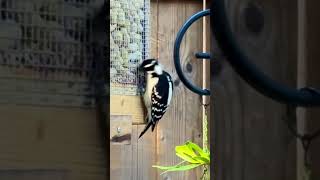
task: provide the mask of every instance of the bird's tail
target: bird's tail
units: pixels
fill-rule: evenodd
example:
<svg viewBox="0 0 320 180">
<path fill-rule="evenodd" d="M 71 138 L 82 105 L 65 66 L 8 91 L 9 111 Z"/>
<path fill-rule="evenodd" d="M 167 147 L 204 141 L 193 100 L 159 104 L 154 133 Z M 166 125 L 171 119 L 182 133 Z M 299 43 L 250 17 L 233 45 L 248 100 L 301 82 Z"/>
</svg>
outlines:
<svg viewBox="0 0 320 180">
<path fill-rule="evenodd" d="M 152 124 L 152 132 L 153 132 L 155 128 L 158 121 L 156 121 L 156 122 Z"/>
<path fill-rule="evenodd" d="M 139 138 L 143 136 L 150 127 L 152 124 L 154 126 L 152 121 L 148 122 L 148 123 L 145 127 L 143 131 L 140 133 Z M 154 128 L 155 127 L 151 128 L 154 129 Z"/>
</svg>

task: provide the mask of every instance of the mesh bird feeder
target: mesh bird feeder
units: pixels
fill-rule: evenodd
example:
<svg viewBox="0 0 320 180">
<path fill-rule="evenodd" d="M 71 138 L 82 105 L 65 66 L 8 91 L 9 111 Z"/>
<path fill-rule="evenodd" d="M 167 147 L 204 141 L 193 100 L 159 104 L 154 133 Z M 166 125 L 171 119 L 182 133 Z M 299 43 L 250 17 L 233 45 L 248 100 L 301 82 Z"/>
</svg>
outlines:
<svg viewBox="0 0 320 180">
<path fill-rule="evenodd" d="M 103 4 L 103 0 L 85 0 L 87 1 L 64 0 L 0 0 L 0 81 L 1 85 L 0 90 L 0 103 L 27 104 L 35 105 L 88 107 L 93 106 L 92 88 L 89 84 L 93 58 L 92 37 L 92 20 L 97 11 Z"/>
<path fill-rule="evenodd" d="M 150 0 L 110 0 L 110 63 L 111 61 L 110 70 L 111 98 L 111 114 L 128 115 L 133 116 L 133 122 L 139 123 L 143 122 L 143 106 L 140 100 L 140 94 L 141 90 L 140 85 L 143 80 L 142 75 L 138 70 L 138 67 L 141 61 L 149 57 L 150 42 L 149 37 L 149 32 Z"/>
<path fill-rule="evenodd" d="M 110 5 L 110 20 L 110 47 L 111 51 L 110 55 L 111 59 L 110 75 L 111 85 L 111 94 L 116 95 L 138 95 L 139 91 L 139 83 L 141 79 L 138 70 L 138 64 L 144 59 L 148 57 L 149 51 L 149 24 L 150 2 L 146 0 L 111 0 Z"/>
</svg>

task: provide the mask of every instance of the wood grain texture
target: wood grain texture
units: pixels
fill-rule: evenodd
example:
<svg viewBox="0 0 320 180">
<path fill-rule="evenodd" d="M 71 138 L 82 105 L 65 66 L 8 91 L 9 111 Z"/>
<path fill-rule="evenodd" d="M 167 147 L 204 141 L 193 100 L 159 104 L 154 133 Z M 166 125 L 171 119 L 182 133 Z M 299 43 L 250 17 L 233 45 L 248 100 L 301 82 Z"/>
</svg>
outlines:
<svg viewBox="0 0 320 180">
<path fill-rule="evenodd" d="M 144 112 L 144 105 L 141 97 L 139 96 L 127 96 L 115 95 L 111 95 L 110 98 L 110 102 L 111 106 L 110 107 L 110 111 L 111 115 L 127 115 L 132 116 L 132 123 L 135 124 L 143 124 L 145 123 Z"/>
<path fill-rule="evenodd" d="M 118 114 L 124 114 L 123 111 L 130 111 L 132 114 L 136 114 L 132 120 L 136 122 L 132 126 L 132 134 L 131 145 L 119 146 L 111 145 L 110 152 L 110 156 L 111 174 L 110 179 L 115 180 L 150 180 L 157 179 L 156 170 L 151 166 L 156 164 L 156 152 L 157 148 L 156 133 L 146 132 L 142 138 L 138 140 L 138 137 L 145 125 L 136 125 L 144 121 L 143 114 L 143 105 L 138 97 L 131 97 L 133 104 L 131 102 L 130 105 L 125 108 L 119 106 L 113 107 L 113 103 L 111 103 L 111 108 L 116 108 L 110 112 L 114 113 L 117 109 Z M 151 38 L 151 57 L 157 57 L 157 17 L 157 5 L 154 1 L 151 4 L 151 18 L 150 16 L 151 24 L 151 30 L 150 34 Z M 132 111 L 131 107 L 137 107 L 135 111 Z M 114 98 L 113 102 L 117 103 Z M 139 112 L 137 113 L 132 113 L 133 112 Z"/>
<path fill-rule="evenodd" d="M 10 180 L 19 180 L 23 179 L 32 180 L 44 180 L 42 179 L 51 180 L 67 180 L 67 173 L 66 171 L 52 170 L 31 169 L 27 170 L 1 170 L 0 173 L 0 177 L 1 179 Z"/>
<path fill-rule="evenodd" d="M 137 176 L 136 180 L 142 180 L 157 179 L 156 175 L 156 169 L 151 166 L 155 165 L 156 159 L 157 157 L 155 153 L 156 153 L 157 142 L 155 136 L 156 138 L 156 133 L 149 132 L 140 139 L 137 139 L 139 134 L 141 133 L 144 128 L 144 125 L 139 125 L 137 126 L 136 135 L 136 143 L 137 145 L 135 151 L 137 152 L 136 156 L 137 160 L 133 162 L 137 162 Z"/>
<path fill-rule="evenodd" d="M 305 0 L 301 0 L 296 3 L 298 3 L 297 10 L 297 30 L 298 28 L 297 35 L 297 87 L 306 87 L 307 71 L 307 66 L 306 43 L 307 36 L 306 29 L 307 31 L 306 22 L 307 18 L 306 7 L 306 2 Z M 302 144 L 298 138 L 297 141 L 297 162 L 297 180 L 304 180 L 306 175 L 305 168 L 305 160 L 304 149 Z M 301 134 L 305 133 L 306 129 L 306 110 L 307 109 L 298 107 L 296 110 L 297 131 Z"/>
<path fill-rule="evenodd" d="M 140 139 L 138 139 L 138 135 L 143 129 L 145 125 L 133 125 L 131 145 L 111 145 L 110 157 L 111 159 L 111 174 L 110 179 L 115 180 L 146 180 L 155 179 L 156 175 L 155 173 L 156 171 L 152 166 L 155 162 L 156 157 L 154 152 L 155 152 L 156 143 L 154 134 L 148 132 Z"/>
<path fill-rule="evenodd" d="M 172 100 L 172 104 L 162 120 L 159 122 L 157 130 L 157 164 L 162 165 L 173 165 L 183 161 L 175 156 L 175 146 L 183 144 L 188 140 L 190 140 L 200 145 L 202 144 L 202 134 L 200 97 L 189 90 L 185 87 L 177 76 L 173 62 L 173 46 L 177 33 L 183 24 L 190 16 L 199 11 L 202 10 L 202 1 L 181 1 L 175 0 L 173 1 L 160 1 L 159 8 L 159 37 L 161 41 L 159 49 L 160 61 L 164 65 L 166 70 L 171 74 L 175 85 L 174 88 L 174 95 Z M 181 65 L 186 76 L 196 84 L 201 87 L 202 83 L 202 70 L 201 72 L 202 62 L 194 58 L 194 53 L 202 51 L 202 21 L 198 21 L 188 30 L 182 42 L 180 51 L 181 57 Z M 202 171 L 198 169 L 186 172 L 168 173 L 160 176 L 160 171 L 157 172 L 157 178 L 160 179 L 183 180 L 188 179 L 199 179 Z"/>
<path fill-rule="evenodd" d="M 110 118 L 110 143 L 114 144 L 123 145 L 127 145 L 131 144 L 132 128 L 132 116 L 124 115 L 111 115 Z"/>
<path fill-rule="evenodd" d="M 287 128 L 283 121 L 291 117 L 287 113 L 285 106 L 275 102 L 263 96 L 247 85 L 230 67 L 223 55 L 215 44 L 213 48 L 213 52 L 216 56 L 215 61 L 211 64 L 212 80 L 211 88 L 213 92 L 211 112 L 213 116 L 211 144 L 214 160 L 213 164 L 215 180 L 271 180 L 278 180 L 295 179 L 296 171 L 295 163 L 296 151 L 296 142 L 294 137 L 289 133 Z M 295 87 L 296 83 L 296 14 L 296 5 L 290 1 L 281 1 L 273 0 L 267 1 L 229 0 L 227 4 L 227 10 L 231 23 L 232 27 L 237 39 L 244 51 L 260 68 L 274 79 L 290 86 Z"/>
<path fill-rule="evenodd" d="M 136 139 L 145 126 L 143 125 L 133 125 L 131 145 L 125 146 L 111 146 L 111 180 L 156 180 L 164 179 L 171 180 L 184 180 L 199 179 L 201 175 L 201 169 L 183 173 L 170 173 L 160 176 L 161 171 L 151 167 L 154 165 L 173 165 L 178 163 L 182 160 L 176 157 L 175 152 L 175 146 L 183 144 L 188 140 L 195 142 L 201 146 L 202 141 L 201 109 L 199 96 L 186 89 L 177 76 L 173 62 L 173 44 L 178 31 L 184 22 L 193 14 L 202 9 L 202 1 L 197 2 L 193 1 L 159 1 L 158 5 L 156 0 L 151 0 L 151 57 L 159 57 L 160 62 L 164 65 L 166 71 L 170 73 L 175 81 L 174 96 L 172 100 L 172 104 L 162 120 L 158 124 L 157 128 L 153 133 L 148 132 L 140 139 Z M 200 21 L 191 27 L 188 31 L 181 46 L 181 61 L 185 74 L 198 85 L 202 86 L 202 73 L 201 68 L 202 62 L 194 59 L 194 53 L 202 50 L 202 22 Z M 157 47 L 158 37 L 159 39 L 159 46 Z"/>
<path fill-rule="evenodd" d="M 106 178 L 104 152 L 100 140 L 100 131 L 94 109 L 83 109 L 71 108 L 67 109 L 61 108 L 48 108 L 40 107 L 7 105 L 5 106 L 0 106 L 1 119 L 0 142 L 0 169 L 23 170 L 43 169 L 48 171 L 53 170 L 60 170 L 63 174 L 68 175 L 66 179 L 71 180 L 75 179 L 84 180 L 86 179 L 101 180 Z M 25 179 L 35 179 L 37 175 L 29 177 Z M 50 174 L 48 174 L 48 179 L 50 178 Z M 59 175 L 54 175 L 58 178 Z"/>
<path fill-rule="evenodd" d="M 110 179 L 115 180 L 150 180 L 157 179 L 156 170 L 151 166 L 156 164 L 156 151 L 157 149 L 156 132 L 152 133 L 146 132 L 142 138 L 138 140 L 138 137 L 145 125 L 137 125 L 144 121 L 143 114 L 144 107 L 138 96 L 134 97 L 131 97 L 132 103 L 129 103 L 129 106 L 121 107 L 120 104 L 113 107 L 113 103 L 111 103 L 111 109 L 112 107 L 111 113 L 115 114 L 116 111 L 119 114 L 124 114 L 123 111 L 128 111 L 134 115 L 132 129 L 131 145 L 123 146 L 116 146 L 112 145 L 110 149 L 110 154 L 111 174 Z M 151 52 L 150 57 L 157 57 L 157 33 L 158 35 L 157 26 L 157 3 L 151 1 L 151 15 L 150 19 L 151 25 L 150 31 L 151 45 Z M 117 100 L 113 98 L 113 102 L 117 104 Z M 131 107 L 137 107 L 132 111 Z"/>
</svg>

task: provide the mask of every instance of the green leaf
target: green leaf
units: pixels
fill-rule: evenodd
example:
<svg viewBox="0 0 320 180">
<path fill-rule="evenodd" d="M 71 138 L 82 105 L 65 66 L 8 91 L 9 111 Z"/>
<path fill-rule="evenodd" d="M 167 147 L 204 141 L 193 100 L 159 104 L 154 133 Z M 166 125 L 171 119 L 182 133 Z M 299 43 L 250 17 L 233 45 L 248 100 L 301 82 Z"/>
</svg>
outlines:
<svg viewBox="0 0 320 180">
<path fill-rule="evenodd" d="M 164 167 L 166 166 L 152 166 L 158 168 L 162 170 L 167 170 L 161 173 L 162 174 L 163 174 L 167 172 L 180 171 L 185 171 L 195 168 L 199 166 L 201 166 L 201 164 L 189 164 L 185 165 L 181 165 L 171 166 Z"/>
<path fill-rule="evenodd" d="M 200 157 L 195 157 L 194 159 L 204 165 L 205 164 L 210 164 L 210 159 L 209 159 L 199 156 Z"/>
<path fill-rule="evenodd" d="M 171 171 L 184 171 L 192 169 L 202 165 L 206 165 L 210 164 L 210 154 L 209 150 L 205 149 L 201 149 L 198 145 L 193 143 L 189 141 L 187 141 L 184 145 L 178 146 L 175 148 L 177 156 L 184 160 L 184 161 L 174 166 L 156 166 L 158 165 L 151 166 L 166 171 L 161 174 Z M 181 165 L 186 162 L 191 163 L 189 164 Z"/>
<path fill-rule="evenodd" d="M 183 161 L 173 166 L 162 166 L 154 165 L 151 167 L 159 168 L 157 169 L 165 170 L 173 168 L 179 166 L 187 161 Z"/>
<path fill-rule="evenodd" d="M 206 150 L 201 149 L 198 145 L 193 143 L 189 141 L 186 144 L 188 147 L 198 155 L 197 157 L 199 157 L 200 154 L 201 159 L 200 157 L 200 159 L 205 162 L 207 164 L 211 163 L 210 162 L 210 153 L 209 151 L 205 149 Z M 199 160 L 199 158 L 197 158 L 197 160 Z"/>
<path fill-rule="evenodd" d="M 198 156 L 186 145 L 182 145 L 180 146 L 176 146 L 175 151 L 176 149 L 176 155 L 186 161 L 192 163 L 201 163 L 194 159 L 194 157 Z"/>
<path fill-rule="evenodd" d="M 187 141 L 186 145 L 191 149 L 193 150 L 191 151 L 197 152 L 201 157 L 205 157 L 203 158 L 209 157 L 208 153 L 207 153 L 201 148 L 196 144 L 189 141 Z"/>
<path fill-rule="evenodd" d="M 209 164 L 210 162 L 210 155 L 203 150 L 196 144 L 193 143 L 189 141 L 187 141 L 184 145 L 178 146 L 176 146 L 176 155 L 184 160 L 189 162 L 192 163 L 205 164 Z"/>
<path fill-rule="evenodd" d="M 178 166 L 160 166 L 154 165 L 151 167 L 157 168 L 161 170 L 167 170 L 176 168 Z"/>
<path fill-rule="evenodd" d="M 185 145 L 177 146 L 176 145 L 175 151 L 176 149 L 176 153 L 183 153 L 188 155 L 192 157 L 196 157 L 197 156 L 194 151 L 187 146 L 187 144 L 183 144 Z"/>
<path fill-rule="evenodd" d="M 183 165 L 172 168 L 167 170 L 168 171 L 184 171 L 189 170 L 195 168 L 199 166 L 201 166 L 201 164 L 186 164 L 188 165 Z"/>
<path fill-rule="evenodd" d="M 176 155 L 182 159 L 190 163 L 195 163 L 193 164 L 202 163 L 198 161 L 192 157 L 187 154 L 186 154 L 183 152 L 177 152 Z"/>
</svg>

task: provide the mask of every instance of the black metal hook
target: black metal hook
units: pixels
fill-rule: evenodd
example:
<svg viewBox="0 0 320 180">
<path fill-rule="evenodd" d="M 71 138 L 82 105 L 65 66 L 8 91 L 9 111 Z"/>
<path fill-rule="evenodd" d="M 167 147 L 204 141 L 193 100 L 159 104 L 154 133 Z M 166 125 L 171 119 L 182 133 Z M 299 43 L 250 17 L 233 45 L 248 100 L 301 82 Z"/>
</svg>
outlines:
<svg viewBox="0 0 320 180">
<path fill-rule="evenodd" d="M 273 80 L 257 68 L 256 65 L 252 64 L 248 57 L 243 52 L 237 43 L 231 29 L 225 10 L 224 0 L 215 0 L 212 5 L 211 9 L 214 10 L 215 14 L 211 19 L 211 29 L 215 36 L 218 44 L 233 68 L 245 81 L 259 92 L 268 97 L 279 102 L 296 106 L 302 106 L 306 107 L 313 106 L 320 106 L 320 91 L 309 87 L 300 89 L 289 88 Z M 180 59 L 180 45 L 184 35 L 189 27 L 197 20 L 204 16 L 211 15 L 210 10 L 205 10 L 197 13 L 190 17 L 182 27 L 178 33 L 174 46 L 174 62 L 178 76 L 187 88 L 200 95 L 210 95 L 210 91 L 206 89 L 202 89 L 192 84 L 184 75 L 181 68 Z M 196 53 L 196 58 L 206 59 L 210 59 L 210 55 L 207 53 Z"/>
<path fill-rule="evenodd" d="M 225 4 L 224 0 L 214 0 L 211 6 L 211 10 L 214 11 L 214 16 L 211 17 L 211 30 L 214 34 L 218 44 L 221 49 L 225 55 L 227 59 L 235 71 L 249 84 L 259 92 L 266 96 L 271 98 L 279 102 L 292 105 L 299 106 L 309 107 L 310 106 L 320 106 L 320 95 L 319 90 L 306 91 L 305 88 L 301 90 L 287 87 L 273 80 L 267 76 L 255 66 L 243 52 L 240 47 L 237 43 L 233 34 L 225 11 L 226 11 Z"/>
<path fill-rule="evenodd" d="M 191 83 L 184 75 L 181 67 L 180 60 L 180 46 L 184 35 L 189 27 L 197 20 L 204 16 L 211 15 L 210 10 L 205 10 L 197 13 L 190 17 L 182 27 L 178 33 L 174 44 L 174 62 L 177 73 L 179 77 L 185 86 L 192 91 L 200 95 L 210 95 L 210 91 L 207 89 L 203 89 L 196 86 Z M 210 59 L 210 55 L 207 53 L 197 53 L 194 55 L 198 58 L 206 59 Z"/>
</svg>

